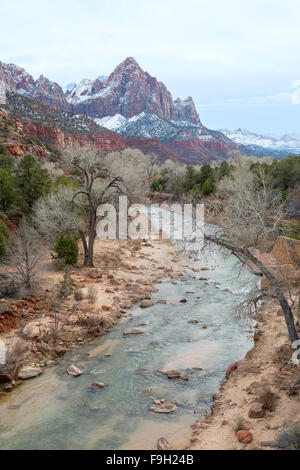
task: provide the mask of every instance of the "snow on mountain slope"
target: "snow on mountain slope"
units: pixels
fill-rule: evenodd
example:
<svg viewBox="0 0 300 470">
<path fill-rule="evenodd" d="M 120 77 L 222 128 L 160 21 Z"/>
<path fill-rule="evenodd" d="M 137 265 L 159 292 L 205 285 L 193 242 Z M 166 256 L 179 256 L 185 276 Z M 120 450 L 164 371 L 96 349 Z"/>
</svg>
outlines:
<svg viewBox="0 0 300 470">
<path fill-rule="evenodd" d="M 156 139 L 162 142 L 179 141 L 189 140 L 195 138 L 204 141 L 219 141 L 227 143 L 233 143 L 228 138 L 218 131 L 211 131 L 201 124 L 197 126 L 185 121 L 171 121 L 163 119 L 155 114 L 142 112 L 141 114 L 128 118 L 117 114 L 113 116 L 108 116 L 101 119 L 93 119 L 97 124 L 119 133 L 127 137 Z"/>
<path fill-rule="evenodd" d="M 236 143 L 249 146 L 259 146 L 267 149 L 287 151 L 288 152 L 300 152 L 300 134 L 286 134 L 281 136 L 269 134 L 264 135 L 251 132 L 243 129 L 232 130 L 224 129 L 219 130 L 229 138 Z"/>
</svg>

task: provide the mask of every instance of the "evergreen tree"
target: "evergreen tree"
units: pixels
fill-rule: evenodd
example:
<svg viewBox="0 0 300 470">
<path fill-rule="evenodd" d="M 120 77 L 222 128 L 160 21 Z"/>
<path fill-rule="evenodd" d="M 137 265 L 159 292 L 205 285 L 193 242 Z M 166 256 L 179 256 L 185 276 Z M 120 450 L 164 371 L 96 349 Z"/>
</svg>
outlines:
<svg viewBox="0 0 300 470">
<path fill-rule="evenodd" d="M 5 213 L 11 208 L 12 208 L 17 199 L 16 192 L 14 186 L 13 178 L 9 174 L 8 170 L 0 168 L 0 211 Z"/>
<path fill-rule="evenodd" d="M 77 241 L 69 233 L 65 235 L 61 233 L 58 238 L 54 247 L 54 250 L 57 254 L 55 258 L 63 259 L 66 264 L 76 264 L 78 257 L 78 248 Z"/>
<path fill-rule="evenodd" d="M 41 165 L 32 155 L 28 154 L 21 159 L 16 169 L 15 176 L 16 184 L 20 197 L 20 203 L 21 207 L 25 213 L 30 211 L 35 201 L 42 196 L 46 195 L 50 191 L 51 183 L 47 169 L 42 169 Z"/>
</svg>

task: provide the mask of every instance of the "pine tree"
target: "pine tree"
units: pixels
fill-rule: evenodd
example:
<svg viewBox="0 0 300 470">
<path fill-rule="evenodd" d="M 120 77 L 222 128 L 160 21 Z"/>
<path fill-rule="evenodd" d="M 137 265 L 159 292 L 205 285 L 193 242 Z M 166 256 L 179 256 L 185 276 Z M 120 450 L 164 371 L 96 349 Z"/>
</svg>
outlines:
<svg viewBox="0 0 300 470">
<path fill-rule="evenodd" d="M 25 213 L 29 213 L 34 203 L 39 197 L 46 195 L 50 191 L 51 185 L 48 172 L 46 169 L 42 169 L 41 165 L 32 155 L 28 154 L 21 159 L 16 169 L 16 184 L 20 197 L 20 203 L 21 207 Z"/>
</svg>

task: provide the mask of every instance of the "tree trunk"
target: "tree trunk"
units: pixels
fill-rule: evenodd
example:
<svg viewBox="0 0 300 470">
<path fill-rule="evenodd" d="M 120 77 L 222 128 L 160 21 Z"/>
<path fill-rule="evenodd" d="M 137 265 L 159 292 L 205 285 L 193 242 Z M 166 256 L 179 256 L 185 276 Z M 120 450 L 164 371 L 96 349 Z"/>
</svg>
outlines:
<svg viewBox="0 0 300 470">
<path fill-rule="evenodd" d="M 84 250 L 84 266 L 88 266 L 89 262 L 89 251 L 86 240 L 85 236 L 83 231 L 79 230 L 78 230 L 81 237 L 82 242 Z"/>
<path fill-rule="evenodd" d="M 233 246 L 226 242 L 218 239 L 212 236 L 205 235 L 205 239 L 210 242 L 217 244 L 219 246 L 224 247 L 231 251 L 234 254 L 240 255 L 249 260 L 258 267 L 261 271 L 266 277 L 274 289 L 276 294 L 277 299 L 279 302 L 283 311 L 289 335 L 289 338 L 292 344 L 296 341 L 298 341 L 299 337 L 295 326 L 293 314 L 286 298 L 283 291 L 280 286 L 279 282 L 277 280 L 269 270 L 264 266 L 262 262 L 257 259 L 247 248 L 241 248 Z"/>
<path fill-rule="evenodd" d="M 93 263 L 94 255 L 94 244 L 96 236 L 96 217 L 93 213 L 93 217 L 90 221 L 88 233 L 88 263 L 89 267 L 94 267 L 94 261 Z"/>
<path fill-rule="evenodd" d="M 244 249 L 245 256 L 257 266 L 261 270 L 268 280 L 274 289 L 278 300 L 280 304 L 284 314 L 290 340 L 292 344 L 299 339 L 299 337 L 295 326 L 293 314 L 286 298 L 282 289 L 281 288 L 279 283 L 270 271 L 247 249 Z"/>
<path fill-rule="evenodd" d="M 92 235 L 89 237 L 89 241 L 88 258 L 88 266 L 90 267 L 94 267 L 94 261 L 93 263 L 94 253 L 94 243 L 95 239 L 94 235 Z"/>
</svg>

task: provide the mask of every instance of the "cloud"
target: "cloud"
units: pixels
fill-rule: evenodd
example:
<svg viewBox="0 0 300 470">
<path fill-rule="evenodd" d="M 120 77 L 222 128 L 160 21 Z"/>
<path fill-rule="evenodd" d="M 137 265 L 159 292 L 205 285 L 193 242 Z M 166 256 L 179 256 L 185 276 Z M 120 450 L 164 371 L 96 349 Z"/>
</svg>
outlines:
<svg viewBox="0 0 300 470">
<path fill-rule="evenodd" d="M 199 107 L 203 108 L 226 107 L 266 107 L 282 105 L 291 105 L 292 99 L 293 94 L 288 92 L 282 92 L 264 96 L 243 97 L 235 98 L 220 100 L 214 102 L 208 103 L 198 104 Z"/>
<path fill-rule="evenodd" d="M 72 82 L 109 74 L 126 56 L 134 56 L 143 68 L 163 81 L 175 96 L 193 96 L 200 108 L 206 107 L 217 113 L 220 107 L 235 107 L 238 122 L 244 105 L 254 110 L 263 106 L 270 107 L 291 102 L 290 84 L 298 76 L 300 65 L 300 31 L 299 26 L 300 0 L 203 0 L 91 0 L 54 0 L 50 3 L 37 0 L 0 0 L 1 25 L 0 34 L 0 61 L 17 63 L 36 77 L 43 74 L 62 85 Z M 292 99 L 297 99 L 295 90 Z"/>
</svg>

